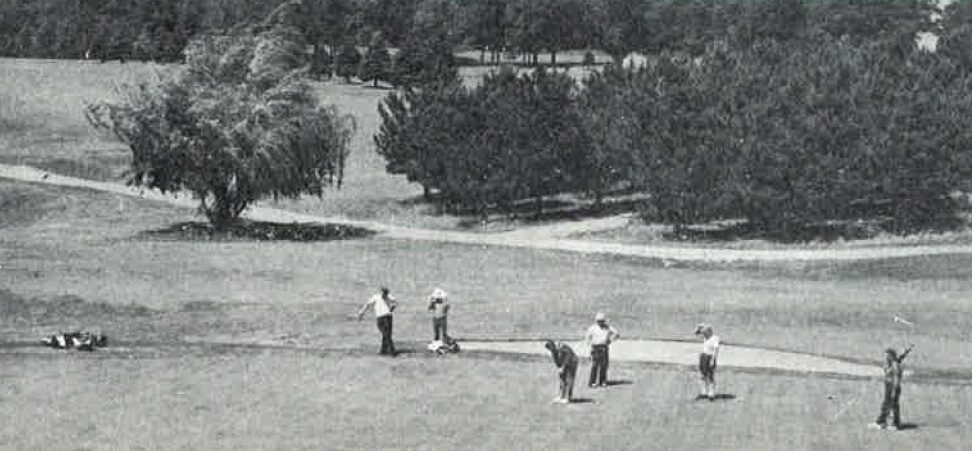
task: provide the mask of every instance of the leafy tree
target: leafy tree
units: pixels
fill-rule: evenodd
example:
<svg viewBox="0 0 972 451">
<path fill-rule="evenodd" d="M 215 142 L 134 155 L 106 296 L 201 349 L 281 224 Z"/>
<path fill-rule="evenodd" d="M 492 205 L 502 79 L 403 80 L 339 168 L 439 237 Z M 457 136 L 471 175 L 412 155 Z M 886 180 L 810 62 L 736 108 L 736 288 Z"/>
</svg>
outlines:
<svg viewBox="0 0 972 451">
<path fill-rule="evenodd" d="M 533 199 L 538 214 L 542 212 L 542 200 L 547 195 L 578 190 L 576 184 L 585 167 L 585 151 L 589 142 L 576 103 L 576 85 L 568 75 L 539 70 L 532 74 L 517 76 L 510 68 L 485 78 L 481 86 L 471 89 L 464 88 L 456 81 L 390 95 L 381 106 L 382 123 L 375 140 L 379 153 L 386 158 L 388 172 L 405 174 L 411 180 L 439 193 L 438 201 L 451 210 L 468 209 L 481 213 L 490 205 L 508 208 L 520 201 Z"/>
<path fill-rule="evenodd" d="M 358 66 L 363 58 L 352 40 L 346 40 L 339 50 L 334 61 L 335 71 L 336 75 L 344 78 L 346 82 L 350 82 L 351 76 L 356 74 Z"/>
<path fill-rule="evenodd" d="M 618 62 L 631 52 L 644 49 L 646 45 L 644 41 L 646 36 L 651 32 L 646 17 L 648 5 L 648 1 L 612 0 L 592 0 L 592 6 L 591 17 L 594 23 L 592 31 L 597 40 L 597 45 L 611 56 L 614 61 Z"/>
<path fill-rule="evenodd" d="M 326 47 L 322 45 L 316 45 L 310 62 L 309 73 L 319 79 L 327 79 L 331 78 L 333 71 L 333 63 L 334 59 Z"/>
<path fill-rule="evenodd" d="M 108 130 L 129 146 L 133 156 L 130 184 L 158 189 L 164 192 L 188 191 L 200 201 L 200 209 L 215 228 L 222 229 L 233 223 L 249 204 L 266 197 L 298 197 L 305 194 L 322 195 L 323 187 L 335 181 L 340 182 L 353 128 L 350 118 L 341 116 L 333 109 L 320 106 L 313 92 L 302 80 L 303 68 L 286 52 L 293 44 L 283 42 L 287 33 L 267 32 L 258 37 L 207 37 L 193 41 L 188 48 L 186 65 L 169 78 L 157 85 L 144 84 L 122 90 L 123 99 L 114 103 L 101 103 L 89 106 L 86 114 L 95 128 Z"/>
<path fill-rule="evenodd" d="M 391 59 L 390 54 L 384 40 L 380 34 L 376 34 L 371 40 L 367 51 L 361 61 L 357 76 L 364 81 L 372 81 L 373 87 L 377 87 L 380 80 L 385 81 L 389 80 L 391 73 Z"/>
<path fill-rule="evenodd" d="M 444 27 L 438 24 L 416 25 L 395 57 L 393 67 L 393 84 L 410 88 L 451 82 L 457 75 L 457 65 L 453 52 L 453 46 L 449 43 L 448 32 Z"/>
<path fill-rule="evenodd" d="M 495 63 L 499 61 L 500 52 L 505 43 L 508 24 L 505 12 L 509 0 L 470 0 L 464 4 L 462 10 L 463 18 L 462 22 L 463 26 L 462 31 L 466 43 L 481 51 L 480 63 L 485 62 L 485 55 L 488 49 L 490 56 L 490 60 Z"/>
<path fill-rule="evenodd" d="M 622 139 L 597 138 L 597 142 L 632 160 L 632 182 L 651 196 L 648 217 L 678 224 L 729 218 L 743 218 L 764 231 L 786 235 L 800 225 L 835 219 L 886 217 L 897 230 L 923 228 L 955 212 L 949 192 L 966 187 L 970 166 L 972 111 L 964 85 L 971 77 L 955 70 L 955 63 L 939 55 L 914 51 L 903 58 L 879 42 L 858 46 L 844 40 L 823 39 L 819 45 L 792 46 L 766 39 L 749 48 L 711 46 L 697 62 L 666 54 L 622 84 L 611 102 L 623 104 L 614 110 L 634 120 L 614 122 Z"/>
</svg>

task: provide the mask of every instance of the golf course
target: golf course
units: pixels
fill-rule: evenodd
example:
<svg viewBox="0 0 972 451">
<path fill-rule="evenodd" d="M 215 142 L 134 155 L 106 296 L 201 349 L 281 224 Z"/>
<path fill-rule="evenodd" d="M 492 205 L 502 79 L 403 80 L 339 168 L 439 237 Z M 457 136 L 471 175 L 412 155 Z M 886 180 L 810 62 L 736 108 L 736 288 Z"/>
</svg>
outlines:
<svg viewBox="0 0 972 451">
<path fill-rule="evenodd" d="M 972 315 L 972 232 L 965 229 L 916 237 L 883 236 L 861 241 L 792 244 L 755 240 L 722 244 L 636 240 L 642 228 L 625 215 L 530 222 L 492 218 L 485 228 L 421 203 L 422 188 L 388 173 L 371 140 L 379 125 L 378 103 L 388 91 L 335 80 L 313 85 L 321 100 L 354 117 L 357 126 L 340 188 L 297 200 L 261 201 L 243 213 L 251 221 L 309 227 L 331 225 L 368 232 L 333 239 L 305 241 L 199 236 L 181 232 L 204 221 L 188 194 L 166 194 L 124 185 L 131 153 L 110 135 L 93 129 L 84 118 L 84 105 L 115 98 L 117 86 L 151 80 L 171 68 L 156 64 L 0 59 L 0 407 L 0 449 L 106 450 L 111 449 L 698 449 L 965 449 L 972 439 Z M 881 404 L 884 349 L 915 346 L 905 366 L 901 432 L 868 431 Z M 609 389 L 587 389 L 588 361 L 581 339 L 595 312 L 604 312 L 623 337 L 613 348 Z M 691 333 L 699 322 L 712 323 L 723 342 L 716 402 L 696 401 L 698 339 Z M 394 335 L 400 354 L 394 360 L 377 355 L 378 333 L 371 318 L 358 322 L 354 313 L 383 285 L 398 299 Z M 581 359 L 574 404 L 550 405 L 557 373 L 542 346 L 545 338 L 572 342 Z M 447 289 L 452 305 L 449 330 L 463 348 L 459 354 L 440 356 L 425 352 L 432 333 L 426 298 L 435 286 Z M 109 337 L 109 346 L 91 353 L 43 348 L 39 342 L 50 334 L 75 330 L 97 331 Z"/>
</svg>

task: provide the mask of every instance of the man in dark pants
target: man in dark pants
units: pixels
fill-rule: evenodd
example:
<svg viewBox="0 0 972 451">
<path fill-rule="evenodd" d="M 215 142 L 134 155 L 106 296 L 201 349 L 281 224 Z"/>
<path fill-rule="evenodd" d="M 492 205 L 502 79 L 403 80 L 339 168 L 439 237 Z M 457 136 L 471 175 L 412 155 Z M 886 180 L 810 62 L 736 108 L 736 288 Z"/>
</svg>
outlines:
<svg viewBox="0 0 972 451">
<path fill-rule="evenodd" d="M 599 312 L 595 317 L 595 323 L 588 328 L 586 335 L 586 339 L 591 351 L 592 364 L 589 381 L 590 388 L 599 387 L 607 387 L 608 383 L 607 373 L 609 362 L 609 347 L 612 342 L 620 337 L 617 331 L 612 327 L 607 324 L 607 319 L 604 314 Z"/>
<path fill-rule="evenodd" d="M 910 346 L 899 355 L 895 350 L 890 348 L 886 350 L 886 360 L 884 368 L 885 374 L 885 385 L 884 396 L 879 416 L 877 419 L 875 426 L 883 429 L 887 429 L 887 421 L 889 414 L 892 416 L 893 427 L 897 430 L 901 427 L 899 402 L 901 393 L 901 384 L 903 376 L 903 372 L 901 363 L 911 351 L 912 347 Z"/>
<path fill-rule="evenodd" d="M 392 338 L 392 316 L 393 312 L 397 306 L 397 302 L 390 294 L 389 289 L 382 287 L 380 294 L 374 295 L 362 306 L 357 315 L 359 321 L 361 320 L 368 309 L 372 308 L 375 314 L 377 326 L 381 334 L 382 338 L 380 350 L 380 354 L 393 356 L 396 354 L 394 344 Z"/>
<path fill-rule="evenodd" d="M 578 363 L 577 357 L 570 346 L 561 342 L 556 343 L 550 339 L 545 342 L 545 347 L 551 354 L 555 364 L 558 369 L 559 383 L 559 396 L 553 400 L 554 403 L 563 404 L 571 403 L 573 389 Z"/>
</svg>

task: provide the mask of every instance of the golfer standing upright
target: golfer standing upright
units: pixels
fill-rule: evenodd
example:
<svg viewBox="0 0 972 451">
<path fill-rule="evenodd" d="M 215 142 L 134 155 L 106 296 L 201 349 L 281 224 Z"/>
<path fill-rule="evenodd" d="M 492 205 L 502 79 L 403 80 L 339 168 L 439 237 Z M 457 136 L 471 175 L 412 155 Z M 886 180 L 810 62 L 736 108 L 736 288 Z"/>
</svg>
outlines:
<svg viewBox="0 0 972 451">
<path fill-rule="evenodd" d="M 695 334 L 701 336 L 703 341 L 699 361 L 699 367 L 701 375 L 701 391 L 699 398 L 707 398 L 712 402 L 715 398 L 715 375 L 716 365 L 720 343 L 719 337 L 715 335 L 711 325 L 702 323 L 696 327 Z"/>
<path fill-rule="evenodd" d="M 376 317 L 377 326 L 381 334 L 382 338 L 380 350 L 380 354 L 395 356 L 395 349 L 392 337 L 392 316 L 394 311 L 397 306 L 397 301 L 391 295 L 387 288 L 382 287 L 379 293 L 374 295 L 366 302 L 362 306 L 358 312 L 357 317 L 360 322 L 368 308 L 372 308 Z"/>
<path fill-rule="evenodd" d="M 602 313 L 598 312 L 595 317 L 595 323 L 588 328 L 586 335 L 586 340 L 590 348 L 592 363 L 589 381 L 589 387 L 607 387 L 608 383 L 609 347 L 612 342 L 620 337 L 619 333 L 612 327 L 608 325 L 606 316 Z"/>
<path fill-rule="evenodd" d="M 450 306 L 447 298 L 447 294 L 442 288 L 435 288 L 429 298 L 429 303 L 428 310 L 432 313 L 433 340 L 436 341 L 448 342 L 447 327 L 447 318 Z"/>
</svg>

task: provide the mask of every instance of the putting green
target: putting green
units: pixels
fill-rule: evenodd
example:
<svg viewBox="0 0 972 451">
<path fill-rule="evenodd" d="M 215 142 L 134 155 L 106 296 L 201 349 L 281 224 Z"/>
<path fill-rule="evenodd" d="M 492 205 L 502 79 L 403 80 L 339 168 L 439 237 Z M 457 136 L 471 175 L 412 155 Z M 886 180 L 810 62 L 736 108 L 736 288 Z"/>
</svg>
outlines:
<svg viewBox="0 0 972 451">
<path fill-rule="evenodd" d="M 791 352 L 739 346 L 723 345 L 719 352 L 718 363 L 720 367 L 777 370 L 805 373 L 833 374 L 859 377 L 883 377 L 883 370 L 880 366 L 856 363 L 834 358 Z M 610 353 L 612 361 L 660 363 L 683 365 L 697 365 L 700 343 L 652 340 L 621 340 L 611 345 Z M 459 341 L 463 351 L 480 351 L 521 354 L 548 354 L 541 341 Z M 586 343 L 569 341 L 568 343 L 578 354 L 585 355 L 589 352 Z"/>
</svg>

